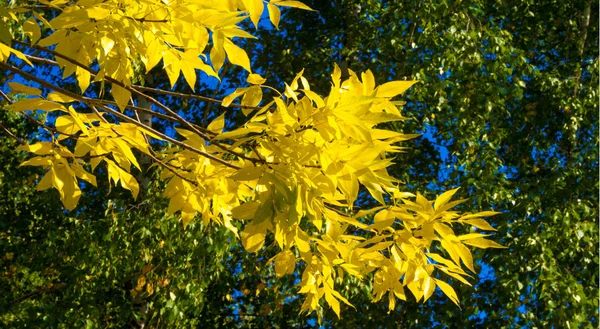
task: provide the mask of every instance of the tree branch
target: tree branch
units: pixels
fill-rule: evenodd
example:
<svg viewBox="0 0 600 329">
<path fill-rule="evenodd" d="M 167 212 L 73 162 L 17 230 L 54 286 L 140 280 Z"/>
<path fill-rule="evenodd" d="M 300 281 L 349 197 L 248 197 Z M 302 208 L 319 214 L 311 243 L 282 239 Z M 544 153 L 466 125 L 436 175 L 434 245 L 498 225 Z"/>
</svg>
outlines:
<svg viewBox="0 0 600 329">
<path fill-rule="evenodd" d="M 184 126 L 193 127 L 192 131 L 199 135 L 203 139 L 209 142 L 223 150 L 234 155 L 249 161 L 256 162 L 261 160 L 250 158 L 229 149 L 225 146 L 215 141 L 210 137 L 206 135 L 209 134 L 215 137 L 217 134 L 197 125 L 191 123 L 179 116 L 175 117 L 161 113 L 153 111 L 149 109 L 128 104 L 126 107 L 133 110 L 148 113 L 159 118 L 176 123 L 180 123 L 185 122 Z M 180 97 L 200 97 L 205 98 L 207 97 L 172 92 L 139 86 L 135 86 L 145 90 L 151 90 L 158 93 L 164 93 L 168 95 Z M 79 96 L 81 97 L 76 99 L 84 99 L 83 102 L 91 106 L 94 103 L 102 103 L 117 106 L 116 102 L 107 100 L 93 99 L 83 96 Z M 60 67 L 60 66 L 57 62 L 47 59 L 26 55 L 28 59 Z M 97 72 L 90 69 L 89 70 L 90 72 Z M 220 102 L 217 99 L 213 101 Z M 141 93 L 140 93 L 140 95 L 146 95 Z M 91 74 L 95 76 L 95 73 Z"/>
<path fill-rule="evenodd" d="M 169 91 L 159 89 L 136 85 L 132 85 L 132 87 L 138 90 L 143 91 L 173 96 L 181 98 L 192 99 L 196 99 L 212 103 L 220 104 L 223 102 L 220 100 L 205 96 L 189 94 Z M 239 104 L 231 104 L 227 107 L 243 108 L 250 109 L 254 109 L 256 110 L 261 108 L 259 107 L 247 106 Z"/>
<path fill-rule="evenodd" d="M 24 295 L 16 299 L 10 303 L 9 308 L 11 308 L 17 304 L 18 304 L 23 301 L 29 299 L 38 295 L 46 293 L 53 292 L 64 287 L 66 285 L 63 283 L 58 283 L 60 284 L 55 284 L 51 287 L 49 288 L 43 287 L 33 292 Z"/>
<path fill-rule="evenodd" d="M 26 145 L 27 143 L 22 140 L 11 132 L 3 125 L 0 122 L 0 129 L 1 129 L 9 136 L 16 140 L 16 141 L 22 145 Z"/>
<path fill-rule="evenodd" d="M 152 128 L 148 127 L 125 115 L 118 111 L 112 109 L 105 105 L 98 102 L 98 104 L 94 104 L 94 100 L 77 94 L 51 84 L 37 77 L 23 71 L 11 65 L 0 62 L 0 67 L 18 74 L 25 78 L 38 83 L 43 86 L 73 98 L 90 105 L 95 105 L 104 110 L 118 117 L 127 122 L 134 124 L 139 127 L 153 133 L 170 142 L 183 148 L 231 168 L 237 169 L 241 169 L 240 167 L 230 163 L 213 155 L 209 154 L 168 136 Z"/>
<path fill-rule="evenodd" d="M 13 102 L 1 89 L 0 91 L 0 95 L 4 96 L 2 97 L 6 99 L 9 104 L 12 104 Z"/>
<path fill-rule="evenodd" d="M 141 91 L 146 91 L 185 98 L 192 98 L 215 103 L 221 104 L 223 101 L 204 96 L 180 93 L 145 87 L 137 85 L 127 85 L 109 76 L 104 76 L 105 80 L 121 87 L 131 92 L 136 95 L 146 99 L 171 115 L 190 125 L 192 125 L 175 112 L 163 104 L 152 97 L 142 93 Z M 59 57 L 87 71 L 94 77 L 98 74 L 98 71 L 91 69 L 86 65 L 56 51 L 35 45 L 31 45 L 25 42 L 15 40 L 11 42 L 24 46 L 49 53 L 57 57 Z M 238 104 L 230 104 L 230 107 L 234 107 L 254 109 L 260 109 L 260 107 L 250 107 Z M 40 58 L 40 60 L 52 65 L 60 66 L 58 63 L 50 60 Z M 191 129 L 195 129 L 192 126 Z"/>
</svg>

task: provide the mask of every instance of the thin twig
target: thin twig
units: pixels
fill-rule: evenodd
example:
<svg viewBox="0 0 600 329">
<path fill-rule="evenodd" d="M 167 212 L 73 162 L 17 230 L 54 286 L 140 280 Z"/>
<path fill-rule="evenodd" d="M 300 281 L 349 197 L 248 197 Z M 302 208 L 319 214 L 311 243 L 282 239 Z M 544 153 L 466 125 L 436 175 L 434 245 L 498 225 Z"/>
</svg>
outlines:
<svg viewBox="0 0 600 329">
<path fill-rule="evenodd" d="M 22 140 L 11 132 L 3 125 L 0 122 L 0 129 L 1 129 L 8 135 L 14 139 L 19 143 L 22 145 L 26 145 L 27 143 Z"/>
<path fill-rule="evenodd" d="M 109 155 L 112 155 L 112 152 L 110 152 L 106 153 L 93 155 L 75 156 L 73 157 L 75 158 L 84 159 L 88 159 L 100 157 L 105 157 Z"/>
<path fill-rule="evenodd" d="M 194 186 L 199 187 L 197 182 L 191 180 L 182 175 L 178 172 L 177 173 L 176 168 L 175 168 L 159 159 L 156 157 L 152 155 L 147 155 L 153 160 L 158 163 L 162 166 L 167 169 L 180 178 L 194 185 Z"/>
<path fill-rule="evenodd" d="M 13 102 L 0 88 L 0 95 L 1 95 L 6 99 L 9 104 L 13 104 Z"/>
<path fill-rule="evenodd" d="M 77 138 L 79 136 L 75 135 L 61 132 L 56 128 L 48 126 L 45 124 L 37 120 L 30 115 L 26 113 L 22 112 L 20 112 L 27 120 L 53 133 L 60 134 L 73 138 Z"/>
<path fill-rule="evenodd" d="M 149 23 L 167 23 L 170 21 L 165 19 L 160 20 L 150 19 L 140 18 L 136 18 L 128 16 L 123 16 L 124 18 L 132 20 L 137 22 L 144 23 L 144 22 Z"/>
<path fill-rule="evenodd" d="M 13 300 L 9 305 L 9 308 L 11 308 L 17 304 L 27 299 L 29 299 L 35 296 L 46 293 L 53 292 L 66 286 L 66 284 L 62 283 L 58 283 L 60 284 L 55 284 L 53 285 L 49 288 L 43 287 L 33 292 L 31 292 Z"/>
<path fill-rule="evenodd" d="M 98 117 L 100 117 L 101 120 L 105 123 L 109 123 L 102 115 L 95 106 L 91 105 L 89 105 L 93 110 Z"/>
<path fill-rule="evenodd" d="M 142 86 L 136 85 L 132 85 L 132 87 L 138 90 L 167 95 L 171 96 L 175 96 L 181 98 L 192 99 L 196 99 L 212 103 L 220 104 L 223 102 L 217 99 L 205 96 L 176 92 L 159 89 Z M 249 106 L 238 104 L 231 104 L 227 107 L 243 108 L 256 110 L 261 108 L 259 107 Z"/>
</svg>

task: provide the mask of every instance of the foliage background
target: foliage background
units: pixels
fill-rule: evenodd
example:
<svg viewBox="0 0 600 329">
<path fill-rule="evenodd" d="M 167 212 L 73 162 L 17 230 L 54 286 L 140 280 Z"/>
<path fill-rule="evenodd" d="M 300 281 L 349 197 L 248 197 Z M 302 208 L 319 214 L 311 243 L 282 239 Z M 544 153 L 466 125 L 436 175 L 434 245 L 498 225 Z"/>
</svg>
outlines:
<svg viewBox="0 0 600 329">
<path fill-rule="evenodd" d="M 372 69 L 378 82 L 406 78 L 422 80 L 407 94 L 404 115 L 412 119 L 393 129 L 424 134 L 398 157 L 392 173 L 405 181 L 407 190 L 441 191 L 461 186 L 461 196 L 470 198 L 464 209 L 473 211 L 493 208 L 504 213 L 491 220 L 499 230 L 495 238 L 510 249 L 474 253 L 482 272 L 473 287 L 455 285 L 462 302 L 461 310 L 440 295 L 423 305 L 409 302 L 399 304 L 394 312 L 387 313 L 387 305 L 369 303 L 369 286 L 347 281 L 345 293 L 358 309 L 345 308 L 341 321 L 328 313 L 325 327 L 393 328 L 476 327 L 520 328 L 547 327 L 598 327 L 598 2 L 588 1 L 344 1 L 304 1 L 318 12 L 284 11 L 279 31 L 262 29 L 256 32 L 260 39 L 246 43 L 246 50 L 253 55 L 253 67 L 274 86 L 290 80 L 302 67 L 317 91 L 324 93 L 330 88 L 326 79 L 334 62 L 356 71 Z M 301 300 L 295 296 L 296 273 L 277 280 L 267 261 L 276 252 L 271 243 L 260 257 L 244 252 L 237 240 L 222 228 L 191 225 L 184 231 L 175 217 L 165 217 L 160 185 L 149 185 L 142 199 L 134 202 L 126 193 L 115 188 L 109 195 L 107 184 L 84 194 L 83 207 L 72 213 L 64 212 L 55 191 L 36 192 L 32 182 L 40 172 L 28 167 L 17 167 L 24 155 L 14 153 L 14 140 L 1 138 L 0 229 L 0 325 L 8 327 L 56 327 L 121 328 L 143 324 L 149 327 L 209 327 L 276 328 L 317 326 L 314 316 L 298 316 Z M 195 101 L 162 100 L 182 109 L 192 121 L 203 124 L 225 109 Z M 227 76 L 215 91 L 215 81 L 206 79 L 199 93 L 220 97 L 245 80 L 245 74 L 235 68 L 225 68 Z M 2 123 L 20 136 L 36 136 L 36 129 L 2 112 Z M 164 88 L 169 80 L 155 71 L 153 85 Z M 176 90 L 187 91 L 184 83 L 177 83 Z"/>
</svg>

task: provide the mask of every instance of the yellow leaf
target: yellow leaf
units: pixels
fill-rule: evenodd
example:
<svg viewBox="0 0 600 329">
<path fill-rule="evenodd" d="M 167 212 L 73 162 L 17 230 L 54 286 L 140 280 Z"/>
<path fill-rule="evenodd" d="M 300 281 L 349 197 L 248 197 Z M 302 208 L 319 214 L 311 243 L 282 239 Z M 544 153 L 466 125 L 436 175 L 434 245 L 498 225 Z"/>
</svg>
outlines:
<svg viewBox="0 0 600 329">
<path fill-rule="evenodd" d="M 351 208 L 358 195 L 359 188 L 358 181 L 355 175 L 349 171 L 346 167 L 342 167 L 344 168 L 340 171 L 341 175 L 338 178 L 338 186 L 343 193 L 346 199 L 348 206 Z"/>
<path fill-rule="evenodd" d="M 241 105 L 249 107 L 256 107 L 258 106 L 262 99 L 262 94 L 263 96 L 262 90 L 260 86 L 253 86 L 248 88 L 248 89 L 244 95 L 241 102 Z"/>
<path fill-rule="evenodd" d="M 412 86 L 412 85 L 418 81 L 392 81 L 379 86 L 375 90 L 375 97 L 382 97 L 391 98 L 396 96 L 402 93 Z"/>
<path fill-rule="evenodd" d="M 70 114 L 74 121 L 82 132 L 86 135 L 88 134 L 88 129 L 79 116 L 79 115 L 72 106 L 69 106 L 68 110 Z"/>
<path fill-rule="evenodd" d="M 103 49 L 105 55 L 109 54 L 110 52 L 113 48 L 115 44 L 115 41 L 107 36 L 103 36 L 100 40 L 100 43 Z"/>
<path fill-rule="evenodd" d="M 364 250 L 364 254 L 362 256 L 363 258 L 368 259 L 374 259 L 379 257 L 377 251 L 385 250 L 389 247 L 395 243 L 392 241 L 383 241 L 385 242 L 381 242 L 377 243 L 370 247 Z"/>
<path fill-rule="evenodd" d="M 463 216 L 457 219 L 460 220 L 464 220 L 474 218 L 486 217 L 493 216 L 501 213 L 500 212 L 488 211 L 486 211 L 477 213 Z"/>
<path fill-rule="evenodd" d="M 50 153 L 54 148 L 54 144 L 51 142 L 37 142 L 39 143 L 32 144 L 28 144 L 22 145 L 16 148 L 16 150 L 21 150 L 37 154 L 38 155 L 46 155 Z"/>
<path fill-rule="evenodd" d="M 78 80 L 78 84 L 80 88 L 81 92 L 81 94 L 85 93 L 90 84 L 91 75 L 90 72 L 80 67 L 77 67 L 75 71 L 76 79 Z"/>
<path fill-rule="evenodd" d="M 0 43 L 0 62 L 7 62 L 10 56 L 12 48 L 8 46 L 1 42 Z M 2 32 L 6 33 L 7 38 L 6 42 L 9 42 L 12 37 L 8 31 L 8 29 L 2 24 L 0 24 L 0 33 Z"/>
<path fill-rule="evenodd" d="M 458 190 L 460 188 L 457 188 L 446 192 L 442 194 L 436 198 L 434 206 L 436 210 L 438 210 L 447 203 Z"/>
<path fill-rule="evenodd" d="M 71 168 L 76 175 L 78 177 L 88 182 L 94 186 L 97 186 L 96 178 L 94 175 L 87 172 L 85 170 L 80 164 L 75 163 L 71 165 Z"/>
<path fill-rule="evenodd" d="M 301 252 L 306 253 L 310 252 L 310 248 L 309 239 L 306 233 L 299 229 L 297 229 L 297 234 L 294 238 L 296 245 Z"/>
<path fill-rule="evenodd" d="M 181 66 L 180 52 L 172 48 L 165 52 L 163 57 L 164 69 L 166 71 L 171 87 L 175 85 L 180 74 Z M 192 87 L 193 89 L 193 84 Z"/>
<path fill-rule="evenodd" d="M 438 266 L 439 269 L 448 275 L 458 280 L 467 285 L 472 286 L 461 274 L 455 273 L 453 272 L 449 269 L 444 267 Z"/>
<path fill-rule="evenodd" d="M 233 233 L 239 239 L 238 231 L 237 227 L 234 226 L 231 220 L 233 220 L 232 219 L 229 212 L 222 210 L 221 213 L 223 218 L 224 224 L 225 227 Z"/>
<path fill-rule="evenodd" d="M 196 75 L 195 68 L 190 64 L 185 61 L 180 61 L 180 68 L 184 78 L 192 90 L 195 90 L 195 85 L 197 77 Z"/>
<path fill-rule="evenodd" d="M 359 278 L 363 277 L 362 276 L 360 272 L 360 267 L 356 265 L 345 263 L 340 265 L 347 273 L 357 277 Z"/>
<path fill-rule="evenodd" d="M 454 242 L 456 243 L 453 243 L 461 259 L 465 265 L 468 269 L 475 273 L 475 269 L 474 268 L 472 255 L 468 248 L 463 244 L 459 242 Z"/>
<path fill-rule="evenodd" d="M 361 79 L 363 83 L 363 95 L 365 95 L 370 96 L 373 92 L 374 87 L 375 89 L 375 81 L 373 73 L 369 70 L 365 72 L 361 73 Z"/>
<path fill-rule="evenodd" d="M 52 187 L 53 187 L 53 177 L 54 173 L 52 171 L 48 171 L 39 182 L 37 186 L 37 191 L 43 191 Z"/>
<path fill-rule="evenodd" d="M 485 234 L 479 233 L 469 233 L 467 234 L 466 234 L 458 236 L 458 240 L 460 240 L 460 241 L 473 239 L 482 238 L 489 235 Z"/>
<path fill-rule="evenodd" d="M 426 277 L 423 282 L 423 294 L 424 294 L 423 298 L 424 298 L 423 302 L 427 301 L 431 296 L 435 290 L 436 284 L 435 286 L 435 281 L 430 277 Z"/>
<path fill-rule="evenodd" d="M 433 214 L 434 212 L 430 202 L 423 196 L 419 193 L 417 193 L 416 203 L 420 206 L 425 213 L 429 214 Z"/>
<path fill-rule="evenodd" d="M 310 90 L 304 89 L 300 90 L 312 101 L 316 104 L 317 108 L 321 108 L 325 106 L 324 100 L 316 93 Z"/>
<path fill-rule="evenodd" d="M 22 98 L 10 105 L 9 108 L 15 111 L 22 112 L 20 111 L 32 110 L 53 111 L 58 110 L 62 111 L 67 112 L 67 108 L 62 105 L 51 101 L 44 100 L 39 98 Z"/>
<path fill-rule="evenodd" d="M 486 221 L 482 219 L 478 218 L 475 219 L 465 220 L 463 222 L 476 227 L 483 230 L 495 231 L 497 230 L 493 227 Z"/>
<path fill-rule="evenodd" d="M 293 100 L 296 102 L 298 102 L 298 99 L 296 94 L 292 88 L 286 83 L 284 83 L 285 87 L 285 93 L 283 94 L 289 98 L 295 99 Z"/>
<path fill-rule="evenodd" d="M 383 205 L 378 207 L 376 207 L 365 210 L 359 210 L 354 217 L 354 218 L 358 218 L 369 215 L 382 209 L 384 209 Z"/>
<path fill-rule="evenodd" d="M 92 7 L 94 8 L 85 9 L 86 14 L 87 12 L 87 17 L 90 18 L 97 20 L 101 20 L 107 18 L 110 14 L 110 10 L 104 8 L 98 7 Z"/>
<path fill-rule="evenodd" d="M 278 7 L 274 5 L 271 3 L 270 2 L 267 6 L 270 20 L 276 29 L 278 29 L 281 13 Z"/>
<path fill-rule="evenodd" d="M 52 164 L 52 161 L 47 157 L 39 157 L 39 156 L 25 161 L 18 166 L 28 166 L 26 165 L 33 166 L 41 166 L 46 167 Z"/>
<path fill-rule="evenodd" d="M 177 211 L 181 209 L 182 209 L 186 202 L 185 196 L 181 193 L 180 193 L 170 196 L 169 203 L 167 210 L 167 214 L 173 214 Z M 165 195 L 167 195 L 168 191 L 166 189 L 165 191 Z"/>
<path fill-rule="evenodd" d="M 232 176 L 230 178 L 236 181 L 250 181 L 258 179 L 262 176 L 264 172 L 262 168 L 260 167 L 256 167 L 252 166 L 250 167 L 246 167 L 242 168 L 239 170 Z"/>
<path fill-rule="evenodd" d="M 32 44 L 34 44 L 40 39 L 41 35 L 41 31 L 39 26 L 32 15 L 23 24 L 23 29 L 25 33 L 25 34 L 29 35 L 31 43 Z"/>
<path fill-rule="evenodd" d="M 66 134 L 73 135 L 80 131 L 81 129 L 75 121 L 73 117 L 68 115 L 65 115 L 58 117 L 55 122 L 55 126 L 58 132 Z"/>
<path fill-rule="evenodd" d="M 73 175 L 69 167 L 65 164 L 64 160 L 56 160 L 51 170 L 54 172 L 54 181 L 53 185 L 58 189 L 61 195 L 61 200 L 66 209 L 70 211 L 75 208 L 81 195 L 81 192 L 78 186 L 76 178 Z"/>
<path fill-rule="evenodd" d="M 454 270 L 460 270 L 462 271 L 458 266 L 451 261 L 447 259 L 444 258 L 438 254 L 432 253 L 427 253 L 427 256 L 432 259 L 436 262 L 440 264 L 442 264 L 448 267 L 448 268 L 452 268 Z"/>
<path fill-rule="evenodd" d="M 416 196 L 412 193 L 408 192 L 402 192 L 396 189 L 394 189 L 393 194 L 395 199 L 403 199 L 415 197 Z"/>
<path fill-rule="evenodd" d="M 411 281 L 407 284 L 406 285 L 413 294 L 418 302 L 420 301 L 423 296 L 423 292 L 420 286 L 419 285 L 419 281 L 417 280 L 413 281 Z"/>
<path fill-rule="evenodd" d="M 131 191 L 133 195 L 134 199 L 136 199 L 138 195 L 139 191 L 139 185 L 136 179 L 130 174 L 123 170 L 120 170 L 120 175 L 121 185 L 122 187 Z"/>
<path fill-rule="evenodd" d="M 257 39 L 256 37 L 247 32 L 236 27 L 237 28 L 224 28 L 219 31 L 222 31 L 226 37 L 230 38 L 237 37 L 242 38 Z"/>
<path fill-rule="evenodd" d="M 262 2 L 262 0 L 243 0 L 243 2 L 246 8 L 250 15 L 250 18 L 256 28 L 258 28 L 258 23 L 262 14 L 264 10 L 264 6 Z"/>
<path fill-rule="evenodd" d="M 225 38 L 224 34 L 220 31 L 215 31 L 212 36 L 213 45 L 210 52 L 210 59 L 215 71 L 218 72 L 223 65 L 226 55 L 224 48 L 224 42 Z"/>
<path fill-rule="evenodd" d="M 245 203 L 240 205 L 236 207 L 231 210 L 232 216 L 233 218 L 240 219 L 253 219 L 256 212 L 258 208 L 259 204 L 258 202 L 247 202 Z"/>
<path fill-rule="evenodd" d="M 256 85 L 260 85 L 264 84 L 265 81 L 266 83 L 266 79 L 261 76 L 261 75 L 254 73 L 251 74 L 250 73 L 246 81 L 249 83 Z"/>
<path fill-rule="evenodd" d="M 340 317 L 340 305 L 338 300 L 330 293 L 325 293 L 325 298 L 327 302 L 338 317 L 338 320 Z"/>
<path fill-rule="evenodd" d="M 265 129 L 265 127 L 243 127 L 232 131 L 226 132 L 225 132 L 214 137 L 213 140 L 214 140 L 237 139 L 243 136 L 253 133 L 262 133 Z"/>
<path fill-rule="evenodd" d="M 29 95 L 34 95 L 36 96 L 41 95 L 41 90 L 37 88 L 30 87 L 20 83 L 16 82 L 8 82 L 9 87 L 16 93 L 21 93 Z"/>
<path fill-rule="evenodd" d="M 23 53 L 8 46 L 0 42 L 0 61 L 6 61 L 10 55 L 11 53 L 31 66 L 33 66 L 33 64 L 27 58 Z"/>
<path fill-rule="evenodd" d="M 439 234 L 441 238 L 449 240 L 458 240 L 455 236 L 454 231 L 447 225 L 439 222 L 435 222 L 433 226 L 434 226 L 435 231 Z"/>
<path fill-rule="evenodd" d="M 460 256 L 456 247 L 455 247 L 453 242 L 443 239 L 442 238 L 441 243 L 442 247 L 450 256 L 453 262 L 459 267 L 460 267 Z"/>
<path fill-rule="evenodd" d="M 131 150 L 130 146 L 124 141 L 120 138 L 114 138 L 110 140 L 118 147 L 118 148 L 121 152 L 127 159 L 131 163 L 137 168 L 141 171 L 141 168 L 135 156 Z"/>
<path fill-rule="evenodd" d="M 394 295 L 402 300 L 406 301 L 407 300 L 406 297 L 402 284 L 398 281 L 399 282 L 394 282 Z"/>
<path fill-rule="evenodd" d="M 436 209 L 436 212 L 441 214 L 441 213 L 446 211 L 450 209 L 467 201 L 467 199 L 458 199 L 460 200 L 451 201 L 440 207 Z"/>
<path fill-rule="evenodd" d="M 144 40 L 146 45 L 146 49 L 145 53 L 141 58 L 144 63 L 147 73 L 158 64 L 158 62 L 162 59 L 164 52 L 164 44 L 161 43 L 151 31 L 144 31 Z"/>
<path fill-rule="evenodd" d="M 266 224 L 267 220 L 255 219 L 248 224 L 242 232 L 241 237 L 242 244 L 245 250 L 249 252 L 258 252 L 261 248 L 263 246 L 266 235 Z"/>
<path fill-rule="evenodd" d="M 123 112 L 124 112 L 126 107 L 128 104 L 130 100 L 131 94 L 131 92 L 126 89 L 121 87 L 121 86 L 114 84 L 113 83 L 111 93 L 117 104 L 122 113 Z"/>
<path fill-rule="evenodd" d="M 234 92 L 223 98 L 223 100 L 221 104 L 223 107 L 227 107 L 238 97 L 246 93 L 249 88 L 237 88 Z"/>
<path fill-rule="evenodd" d="M 140 275 L 137 280 L 137 283 L 136 290 L 140 291 L 146 284 L 146 277 L 144 275 Z"/>
<path fill-rule="evenodd" d="M 225 38 L 223 47 L 231 63 L 242 67 L 248 72 L 252 73 L 250 65 L 250 61 L 245 51 L 236 45 L 229 39 Z"/>
<path fill-rule="evenodd" d="M 297 8 L 307 10 L 314 11 L 313 9 L 303 3 L 299 1 L 272 1 L 270 2 L 278 6 L 283 6 Z"/>
<path fill-rule="evenodd" d="M 207 129 L 210 131 L 214 133 L 220 134 L 222 131 L 224 127 L 225 123 L 225 119 L 224 117 L 225 113 L 222 113 L 221 115 L 216 118 L 208 125 Z"/>
<path fill-rule="evenodd" d="M 476 239 L 472 239 L 463 241 L 463 243 L 472 246 L 484 249 L 489 248 L 508 248 L 493 241 L 486 239 L 482 238 L 478 238 Z"/>
<path fill-rule="evenodd" d="M 376 214 L 374 217 L 374 224 L 368 227 L 371 229 L 374 229 L 380 231 L 390 226 L 394 223 L 395 219 L 395 217 L 392 212 L 391 212 L 386 209 L 384 209 Z"/>
<path fill-rule="evenodd" d="M 353 307 L 355 309 L 356 309 L 349 301 L 338 292 L 334 290 L 331 290 L 332 295 L 343 302 L 347 305 Z"/>
<path fill-rule="evenodd" d="M 139 185 L 135 178 L 130 174 L 118 166 L 112 161 L 108 160 L 104 160 L 108 163 L 108 171 L 109 179 L 111 179 L 116 183 L 120 181 L 122 187 L 131 191 L 135 200 L 139 192 Z"/>
<path fill-rule="evenodd" d="M 48 94 L 47 99 L 51 101 L 63 103 L 75 102 L 79 101 L 78 100 L 71 97 L 58 92 L 53 92 Z"/>
<path fill-rule="evenodd" d="M 276 277 L 281 277 L 286 274 L 293 274 L 295 269 L 296 259 L 293 253 L 289 249 L 281 252 L 276 256 L 274 257 Z"/>
<path fill-rule="evenodd" d="M 433 279 L 437 285 L 448 298 L 460 308 L 459 301 L 459 300 L 454 290 L 450 285 L 443 281 L 437 279 Z"/>
<path fill-rule="evenodd" d="M 38 42 L 38 45 L 44 47 L 50 46 L 58 43 L 63 40 L 67 35 L 67 30 L 65 29 L 60 29 L 51 34 Z"/>
</svg>

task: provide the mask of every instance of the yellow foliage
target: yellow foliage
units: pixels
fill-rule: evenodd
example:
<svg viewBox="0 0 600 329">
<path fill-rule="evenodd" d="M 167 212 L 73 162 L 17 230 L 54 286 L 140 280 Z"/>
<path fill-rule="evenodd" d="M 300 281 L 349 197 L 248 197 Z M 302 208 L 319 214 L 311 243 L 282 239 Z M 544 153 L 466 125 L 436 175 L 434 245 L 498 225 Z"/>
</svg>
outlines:
<svg viewBox="0 0 600 329">
<path fill-rule="evenodd" d="M 243 227 L 238 237 L 248 252 L 260 252 L 267 235 L 272 234 L 281 251 L 272 260 L 277 277 L 295 272 L 297 262 L 304 266 L 298 293 L 306 295 L 301 311 L 315 311 L 325 303 L 340 317 L 340 302 L 351 305 L 336 289 L 336 279 L 349 275 L 361 280 L 371 280 L 374 302 L 387 295 L 389 310 L 394 310 L 397 299 L 406 300 L 406 288 L 420 301 L 428 301 L 438 286 L 457 306 L 460 302 L 454 289 L 441 279 L 440 273 L 468 284 L 469 275 L 462 266 L 474 273 L 473 257 L 467 247 L 496 248 L 502 247 L 479 233 L 456 235 L 454 226 L 467 224 L 486 231 L 496 230 L 482 218 L 498 214 L 493 212 L 462 215 L 451 209 L 465 200 L 450 201 L 457 190 L 447 191 L 431 201 L 422 196 L 401 191 L 399 181 L 387 173 L 394 154 L 402 150 L 397 143 L 417 136 L 381 129 L 381 123 L 405 120 L 392 98 L 404 92 L 416 81 L 393 81 L 377 86 L 370 70 L 359 75 L 350 70 L 348 79 L 341 81 L 341 69 L 333 67 L 331 92 L 324 97 L 314 92 L 301 71 L 273 100 L 263 101 L 264 78 L 251 72 L 249 56 L 231 39 L 253 37 L 236 24 L 249 17 L 256 27 L 266 4 L 272 23 L 277 27 L 280 17 L 279 6 L 310 9 L 298 1 L 216 0 L 135 1 L 119 0 L 68 2 L 57 0 L 41 2 L 61 12 L 47 23 L 38 12 L 22 23 L 31 43 L 43 47 L 55 45 L 56 59 L 65 77 L 75 73 L 82 95 L 92 82 L 112 82 L 111 94 L 121 112 L 77 94 L 58 90 L 44 98 L 39 89 L 16 83 L 9 84 L 13 91 L 28 95 L 11 105 L 13 112 L 58 111 L 62 114 L 53 123 L 52 140 L 18 147 L 37 156 L 21 164 L 43 167 L 47 172 L 39 182 L 38 189 L 56 188 L 67 210 L 74 210 L 81 194 L 79 179 L 96 185 L 96 177 L 85 169 L 89 163 L 92 172 L 104 162 L 111 183 L 120 185 L 137 197 L 140 188 L 131 167 L 142 170 L 135 153 L 151 157 L 162 170 L 160 178 L 167 182 L 163 196 L 169 199 L 168 214 L 180 213 L 185 227 L 199 217 L 208 225 L 212 222 L 223 224 L 237 236 L 239 226 Z M 173 113 L 166 112 L 185 127 L 177 128 L 179 139 L 144 126 L 123 112 L 128 107 L 132 94 L 143 95 L 132 83 L 135 66 L 143 65 L 147 73 L 161 61 L 172 87 L 182 75 L 192 91 L 197 81 L 196 69 L 216 77 L 226 59 L 251 73 L 246 81 L 252 85 L 237 89 L 223 100 L 222 107 L 231 106 L 238 97 L 248 122 L 227 131 L 225 113 L 215 118 L 205 130 L 184 122 Z M 361 185 L 381 204 L 375 208 L 353 212 Z M 0 42 L 0 62 L 8 62 L 10 53 L 29 63 L 26 55 Z M 160 153 L 154 152 L 147 138 L 161 139 L 171 145 Z M 85 103 L 95 113 L 83 113 L 64 103 Z M 51 33 L 40 41 L 39 21 Z M 19 20 L 9 9 L 4 19 Z M 66 139 L 76 139 L 75 147 L 67 147 Z M 100 70 L 96 73 L 88 67 L 95 61 Z M 101 113 L 109 113 L 119 119 L 107 120 Z M 204 52 L 210 42 L 209 66 Z M 153 293 L 153 286 L 147 286 L 148 294 Z M 15 13 L 24 10 L 14 6 Z"/>
</svg>

